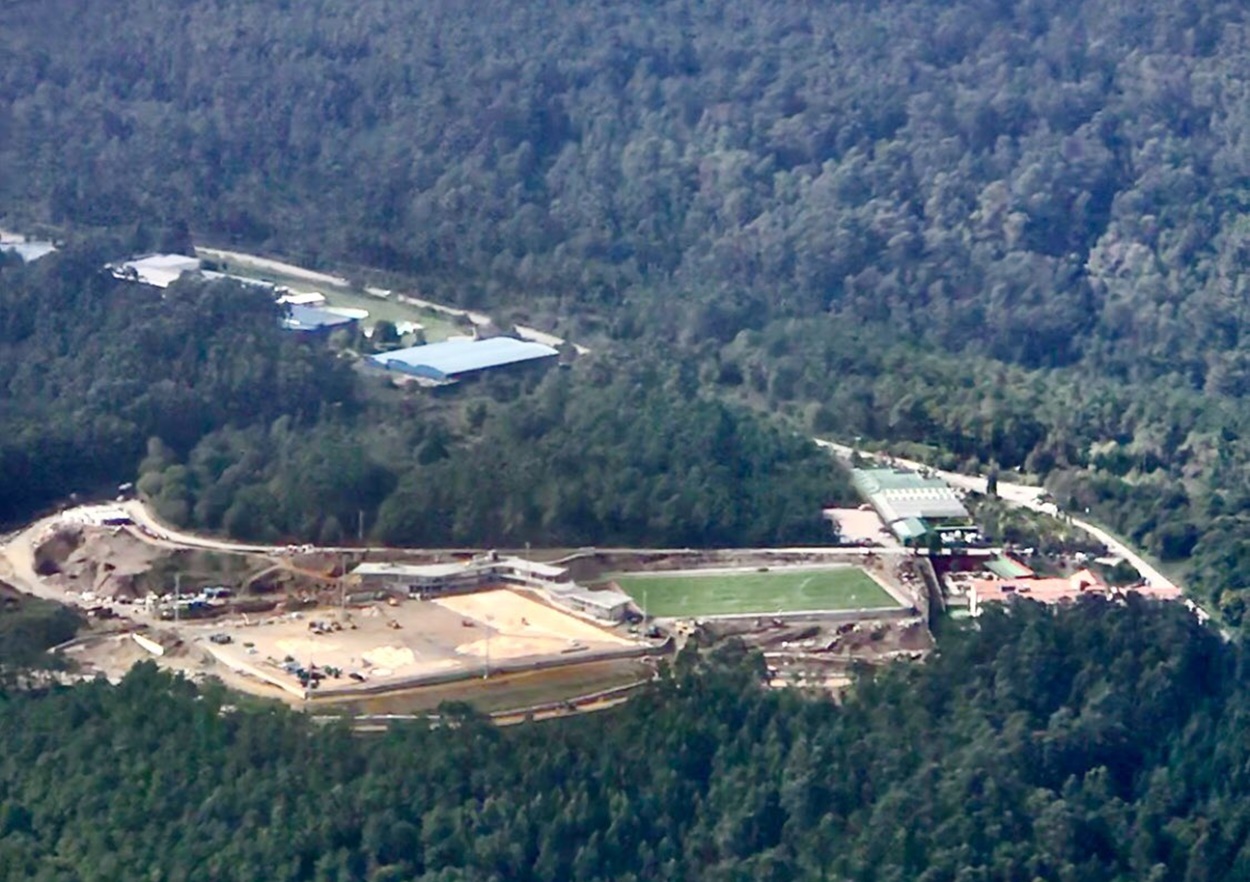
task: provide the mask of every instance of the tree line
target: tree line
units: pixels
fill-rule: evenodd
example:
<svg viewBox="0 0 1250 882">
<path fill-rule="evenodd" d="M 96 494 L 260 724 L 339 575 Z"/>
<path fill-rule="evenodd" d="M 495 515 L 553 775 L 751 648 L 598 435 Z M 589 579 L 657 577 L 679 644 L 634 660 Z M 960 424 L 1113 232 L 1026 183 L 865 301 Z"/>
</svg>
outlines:
<svg viewBox="0 0 1250 882">
<path fill-rule="evenodd" d="M 710 651 L 689 647 L 638 697 L 618 709 L 563 721 L 498 729 L 465 706 L 445 705 L 436 723 L 400 726 L 366 739 L 275 705 L 240 703 L 217 685 L 198 688 L 147 663 L 136 667 L 117 688 L 98 682 L 36 694 L 10 691 L 2 698 L 0 780 L 0 878 L 43 881 L 108 879 L 445 880 L 858 880 L 1061 879 L 1078 881 L 1240 879 L 1250 868 L 1245 773 L 1246 649 L 1200 626 L 1178 605 L 1087 599 L 1058 612 L 1026 601 L 983 615 L 977 627 L 945 635 L 942 650 L 923 665 L 900 664 L 862 673 L 843 702 L 765 687 L 763 660 L 732 644 Z"/>
<path fill-rule="evenodd" d="M 426 547 L 552 545 L 715 546 L 826 543 L 834 538 L 821 507 L 854 498 L 845 471 L 809 441 L 769 425 L 760 417 L 668 382 L 663 371 L 622 365 L 598 377 L 556 370 L 513 399 L 514 378 L 489 378 L 483 390 L 457 390 L 464 397 L 446 409 L 422 391 L 376 402 L 353 420 L 334 415 L 306 428 L 285 417 L 243 428 L 226 427 L 206 435 L 181 461 L 155 441 L 140 466 L 139 490 L 155 502 L 157 512 L 171 523 L 271 541 L 307 536 L 329 545 L 364 537 L 394 545 Z M 477 392 L 503 392 L 504 401 Z"/>
</svg>

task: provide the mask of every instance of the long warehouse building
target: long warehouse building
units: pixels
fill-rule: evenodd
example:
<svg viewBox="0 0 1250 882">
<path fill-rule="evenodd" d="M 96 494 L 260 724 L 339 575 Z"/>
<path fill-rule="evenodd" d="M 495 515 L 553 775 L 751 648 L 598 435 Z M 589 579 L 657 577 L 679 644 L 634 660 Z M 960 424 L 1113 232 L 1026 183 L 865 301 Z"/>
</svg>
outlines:
<svg viewBox="0 0 1250 882">
<path fill-rule="evenodd" d="M 517 364 L 539 362 L 556 358 L 558 354 L 557 350 L 544 344 L 507 337 L 497 337 L 481 340 L 453 340 L 411 347 L 370 356 L 369 360 L 375 365 L 437 383 L 452 383 L 489 370 Z"/>
<path fill-rule="evenodd" d="M 969 512 L 957 494 L 945 481 L 906 469 L 881 467 L 877 468 L 858 468 L 852 470 L 852 483 L 863 499 L 871 505 L 887 528 L 904 544 L 915 544 L 931 533 L 953 532 L 963 534 L 975 531 Z"/>
</svg>

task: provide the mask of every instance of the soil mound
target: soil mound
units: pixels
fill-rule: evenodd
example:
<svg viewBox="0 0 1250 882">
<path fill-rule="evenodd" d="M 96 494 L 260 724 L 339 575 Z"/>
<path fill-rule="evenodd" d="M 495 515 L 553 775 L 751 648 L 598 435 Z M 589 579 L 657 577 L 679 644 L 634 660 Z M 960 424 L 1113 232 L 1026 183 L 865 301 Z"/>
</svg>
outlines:
<svg viewBox="0 0 1250 882">
<path fill-rule="evenodd" d="M 35 550 L 36 572 L 44 578 L 59 575 L 66 586 L 82 592 L 91 592 L 101 597 L 119 597 L 136 598 L 140 593 L 138 580 L 162 554 L 161 550 L 141 540 L 124 530 L 105 528 L 73 527 L 59 529 Z"/>
</svg>

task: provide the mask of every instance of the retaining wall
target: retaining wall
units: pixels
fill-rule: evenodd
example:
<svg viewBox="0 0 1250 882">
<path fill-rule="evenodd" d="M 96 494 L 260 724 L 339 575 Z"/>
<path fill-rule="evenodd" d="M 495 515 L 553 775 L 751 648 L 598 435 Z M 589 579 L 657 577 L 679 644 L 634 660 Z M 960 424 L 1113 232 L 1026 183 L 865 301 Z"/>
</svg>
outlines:
<svg viewBox="0 0 1250 882">
<path fill-rule="evenodd" d="M 300 699 L 305 699 L 309 696 L 307 692 L 297 679 L 283 671 L 275 670 L 269 671 L 259 666 L 232 657 L 219 652 L 213 644 L 205 644 L 204 648 L 219 662 L 232 670 L 258 679 L 276 687 Z"/>
<path fill-rule="evenodd" d="M 855 622 L 868 619 L 882 621 L 889 621 L 909 619 L 917 616 L 917 610 L 911 606 L 901 607 L 867 608 L 834 611 L 826 610 L 791 611 L 776 613 L 749 613 L 708 615 L 686 618 L 709 622 L 725 621 L 734 622 L 752 622 L 757 620 L 770 621 L 776 620 L 787 621 L 817 621 L 827 623 Z"/>
<path fill-rule="evenodd" d="M 143 635 L 136 632 L 131 632 L 131 636 L 138 645 L 153 655 L 159 657 L 164 655 L 165 651 L 164 647 L 155 641 Z"/>
<path fill-rule="evenodd" d="M 934 612 L 945 612 L 945 603 L 940 581 L 932 564 L 928 557 L 922 557 L 917 560 L 917 566 L 923 582 L 923 591 L 918 593 L 917 606 L 923 615 L 926 624 L 932 625 Z"/>
<path fill-rule="evenodd" d="M 671 638 L 660 646 L 643 645 L 616 649 L 605 649 L 558 656 L 540 656 L 514 659 L 498 663 L 492 663 L 489 669 L 490 675 L 568 667 L 596 662 L 670 654 L 673 650 L 674 644 Z M 324 679 L 318 689 L 309 693 L 309 697 L 316 701 L 362 697 L 421 687 L 482 678 L 482 669 L 461 669 L 463 670 L 433 672 L 409 677 L 349 686 L 326 686 Z"/>
</svg>

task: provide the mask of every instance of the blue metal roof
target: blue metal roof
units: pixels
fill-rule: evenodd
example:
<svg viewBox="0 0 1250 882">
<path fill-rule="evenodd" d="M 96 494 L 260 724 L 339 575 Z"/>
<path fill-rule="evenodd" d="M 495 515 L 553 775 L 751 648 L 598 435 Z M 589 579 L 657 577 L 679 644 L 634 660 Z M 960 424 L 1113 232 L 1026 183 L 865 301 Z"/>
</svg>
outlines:
<svg viewBox="0 0 1250 882">
<path fill-rule="evenodd" d="M 444 379 L 465 373 L 558 355 L 557 350 L 543 344 L 506 337 L 498 337 L 482 340 L 452 340 L 381 353 L 370 358 L 373 362 L 387 368 L 414 374 Z"/>
<path fill-rule="evenodd" d="M 288 305 L 289 315 L 282 320 L 283 327 L 288 330 L 305 331 L 312 331 L 349 324 L 355 321 L 355 319 L 318 308 L 296 305 Z"/>
</svg>

